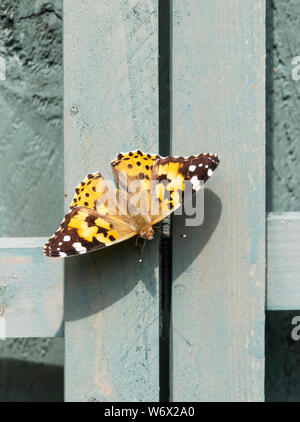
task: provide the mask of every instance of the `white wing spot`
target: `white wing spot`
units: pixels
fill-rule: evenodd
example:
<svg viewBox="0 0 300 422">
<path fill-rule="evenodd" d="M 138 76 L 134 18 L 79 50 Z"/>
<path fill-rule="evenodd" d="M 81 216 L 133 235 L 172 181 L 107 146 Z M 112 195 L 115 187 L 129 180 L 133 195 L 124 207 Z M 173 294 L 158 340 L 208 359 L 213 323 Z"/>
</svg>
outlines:
<svg viewBox="0 0 300 422">
<path fill-rule="evenodd" d="M 189 167 L 189 171 L 194 172 L 196 168 L 196 166 L 195 165 L 192 165 Z"/>
<path fill-rule="evenodd" d="M 213 173 L 213 172 L 210 168 L 207 173 L 208 177 L 210 177 Z"/>
<path fill-rule="evenodd" d="M 68 256 L 67 255 L 66 253 L 62 252 L 61 253 L 60 251 L 59 256 L 64 257 Z"/>
<path fill-rule="evenodd" d="M 204 165 L 201 163 L 200 162 L 199 167 L 202 167 Z"/>
<path fill-rule="evenodd" d="M 66 242 L 70 241 L 71 239 L 71 237 L 67 235 L 65 237 L 64 235 L 63 241 Z"/>
<path fill-rule="evenodd" d="M 200 180 L 198 180 L 197 176 L 193 176 L 192 180 L 191 178 L 191 184 L 192 182 L 193 189 L 197 191 L 200 187 Z"/>
<path fill-rule="evenodd" d="M 74 242 L 76 243 L 72 243 L 74 244 L 72 245 L 76 251 L 80 253 L 84 253 L 86 252 L 86 248 L 82 246 L 83 245 L 79 242 Z"/>
</svg>

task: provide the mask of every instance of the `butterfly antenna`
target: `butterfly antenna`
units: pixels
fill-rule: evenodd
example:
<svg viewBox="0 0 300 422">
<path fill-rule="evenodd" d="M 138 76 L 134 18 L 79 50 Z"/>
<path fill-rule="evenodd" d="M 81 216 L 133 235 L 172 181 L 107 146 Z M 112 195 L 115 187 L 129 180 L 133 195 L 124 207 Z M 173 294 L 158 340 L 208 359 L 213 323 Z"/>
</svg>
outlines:
<svg viewBox="0 0 300 422">
<path fill-rule="evenodd" d="M 139 245 L 141 250 L 139 259 L 139 263 L 142 263 L 143 259 L 143 254 L 145 247 L 147 239 L 144 239 L 144 241 L 142 245 L 143 246 Z"/>
</svg>

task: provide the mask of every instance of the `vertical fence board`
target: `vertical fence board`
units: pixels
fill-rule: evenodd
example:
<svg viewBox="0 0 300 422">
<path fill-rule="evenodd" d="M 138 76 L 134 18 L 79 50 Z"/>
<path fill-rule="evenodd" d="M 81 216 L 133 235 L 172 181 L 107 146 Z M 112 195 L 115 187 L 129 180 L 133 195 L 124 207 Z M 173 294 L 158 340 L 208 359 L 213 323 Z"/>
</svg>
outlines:
<svg viewBox="0 0 300 422">
<path fill-rule="evenodd" d="M 65 105 L 65 188 L 69 203 L 74 188 L 88 172 L 99 171 L 105 176 L 111 179 L 110 161 L 120 152 L 139 148 L 146 151 L 158 152 L 158 33 L 157 0 L 128 1 L 122 0 L 65 0 L 64 6 Z M 71 258 L 66 264 L 65 317 L 66 365 L 65 369 L 66 401 L 135 401 L 158 400 L 159 395 L 158 380 L 158 242 L 154 241 L 147 245 L 145 261 L 138 264 L 138 251 L 132 239 L 123 243 L 89 255 Z"/>
<path fill-rule="evenodd" d="M 263 0 L 233 0 L 229 2 L 194 0 L 173 0 L 173 153 L 183 155 L 208 151 L 218 153 L 221 159 L 220 166 L 207 185 L 205 195 L 205 217 L 203 226 L 185 228 L 183 217 L 175 217 L 173 234 L 174 266 L 173 302 L 172 313 L 173 335 L 173 400 L 218 401 L 260 401 L 264 399 L 264 326 L 265 272 L 265 135 L 264 130 L 265 112 L 264 108 L 265 4 Z M 186 239 L 179 236 L 183 230 L 187 235 Z"/>
</svg>

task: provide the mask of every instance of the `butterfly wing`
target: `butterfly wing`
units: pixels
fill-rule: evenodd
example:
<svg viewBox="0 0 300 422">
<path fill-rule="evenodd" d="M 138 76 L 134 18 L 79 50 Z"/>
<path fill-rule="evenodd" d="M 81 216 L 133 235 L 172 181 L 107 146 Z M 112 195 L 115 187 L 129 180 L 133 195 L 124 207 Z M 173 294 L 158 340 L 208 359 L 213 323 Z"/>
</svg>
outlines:
<svg viewBox="0 0 300 422">
<path fill-rule="evenodd" d="M 219 157 L 214 154 L 210 154 L 206 153 L 195 156 L 183 157 L 173 157 L 159 158 L 153 166 L 151 174 L 151 180 L 157 183 L 154 187 L 152 194 L 152 203 L 158 202 L 157 208 L 158 212 L 152 213 L 151 218 L 152 224 L 156 224 L 181 206 L 184 201 L 188 199 L 186 190 L 188 185 L 184 182 L 190 182 L 190 191 L 192 195 L 197 192 L 205 182 L 209 179 L 216 169 L 219 163 Z"/>
<path fill-rule="evenodd" d="M 119 191 L 99 173 L 91 173 L 75 190 L 75 195 L 70 206 L 70 211 L 65 217 L 59 228 L 46 244 L 44 250 L 44 254 L 48 256 L 59 257 L 65 257 L 89 252 L 109 246 L 132 237 L 136 234 L 136 227 L 131 224 L 130 218 L 119 210 Z"/>
<path fill-rule="evenodd" d="M 133 224 L 141 228 L 151 223 L 150 190 L 151 192 L 151 175 L 153 166 L 160 156 L 156 154 L 146 154 L 139 150 L 126 153 L 120 153 L 111 164 L 116 181 L 120 188 L 120 195 L 126 193 L 127 201 L 127 207 L 128 215 L 131 216 Z"/>
<path fill-rule="evenodd" d="M 121 216 L 108 214 L 101 216 L 93 209 L 86 207 L 74 207 L 65 217 L 60 226 L 53 236 L 49 239 L 44 248 L 44 254 L 51 257 L 65 257 L 94 251 L 121 242 L 134 236 L 137 232 L 132 227 L 127 224 Z"/>
<path fill-rule="evenodd" d="M 104 206 L 109 194 L 111 198 L 115 197 L 117 191 L 109 184 L 99 172 L 95 173 L 88 174 L 87 178 L 81 182 L 81 183 L 75 190 L 75 195 L 70 206 L 70 210 L 76 207 L 85 207 L 89 208 L 93 210 L 98 210 L 102 213 L 106 213 L 108 210 L 108 205 Z"/>
<path fill-rule="evenodd" d="M 75 196 L 70 207 L 70 211 L 65 217 L 59 228 L 46 244 L 44 250 L 45 255 L 56 257 L 65 257 L 89 252 L 109 246 L 135 236 L 145 224 L 156 224 L 179 207 L 186 199 L 184 182 L 190 181 L 193 194 L 201 187 L 201 181 L 206 182 L 216 169 L 219 163 L 219 159 L 216 155 L 208 154 L 186 157 L 169 157 L 163 158 L 158 155 L 145 154 L 139 151 L 119 155 L 112 163 L 113 171 L 121 190 L 117 190 L 98 173 L 89 174 L 87 178 L 75 189 Z M 147 207 L 147 218 L 143 215 L 132 215 L 120 200 L 122 191 L 127 190 L 130 182 L 138 182 L 138 188 L 131 196 L 135 196 L 139 192 L 146 199 Z M 152 212 L 152 202 L 159 206 Z M 155 190 L 151 183 L 155 181 Z M 124 173 L 127 180 L 124 182 Z"/>
<path fill-rule="evenodd" d="M 161 157 L 156 154 L 146 154 L 139 150 L 134 152 L 122 153 L 118 154 L 115 160 L 111 163 L 113 171 L 116 181 L 120 187 L 120 188 L 127 189 L 128 184 L 133 181 L 139 180 L 141 185 L 141 189 L 146 192 L 150 192 L 151 177 L 152 169 L 155 162 Z M 127 177 L 127 186 L 124 185 L 124 178 L 121 177 L 121 174 L 125 174 Z"/>
</svg>

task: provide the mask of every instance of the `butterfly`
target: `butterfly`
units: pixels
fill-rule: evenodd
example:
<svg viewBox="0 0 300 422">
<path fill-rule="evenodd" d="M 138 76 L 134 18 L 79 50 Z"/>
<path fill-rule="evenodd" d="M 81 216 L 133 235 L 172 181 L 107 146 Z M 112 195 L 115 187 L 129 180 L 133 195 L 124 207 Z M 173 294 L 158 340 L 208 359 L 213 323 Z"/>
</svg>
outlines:
<svg viewBox="0 0 300 422">
<path fill-rule="evenodd" d="M 75 195 L 71 204 L 69 213 L 65 216 L 59 228 L 44 246 L 44 254 L 50 257 L 68 257 L 93 251 L 116 244 L 137 235 L 139 238 L 151 240 L 154 236 L 153 226 L 177 209 L 188 199 L 188 190 L 193 194 L 198 191 L 214 172 L 219 165 L 219 157 L 214 154 L 204 153 L 187 157 L 163 156 L 148 154 L 138 150 L 133 152 L 121 153 L 111 162 L 112 170 L 119 188 L 116 188 L 99 173 L 91 173 L 75 190 Z"/>
</svg>

